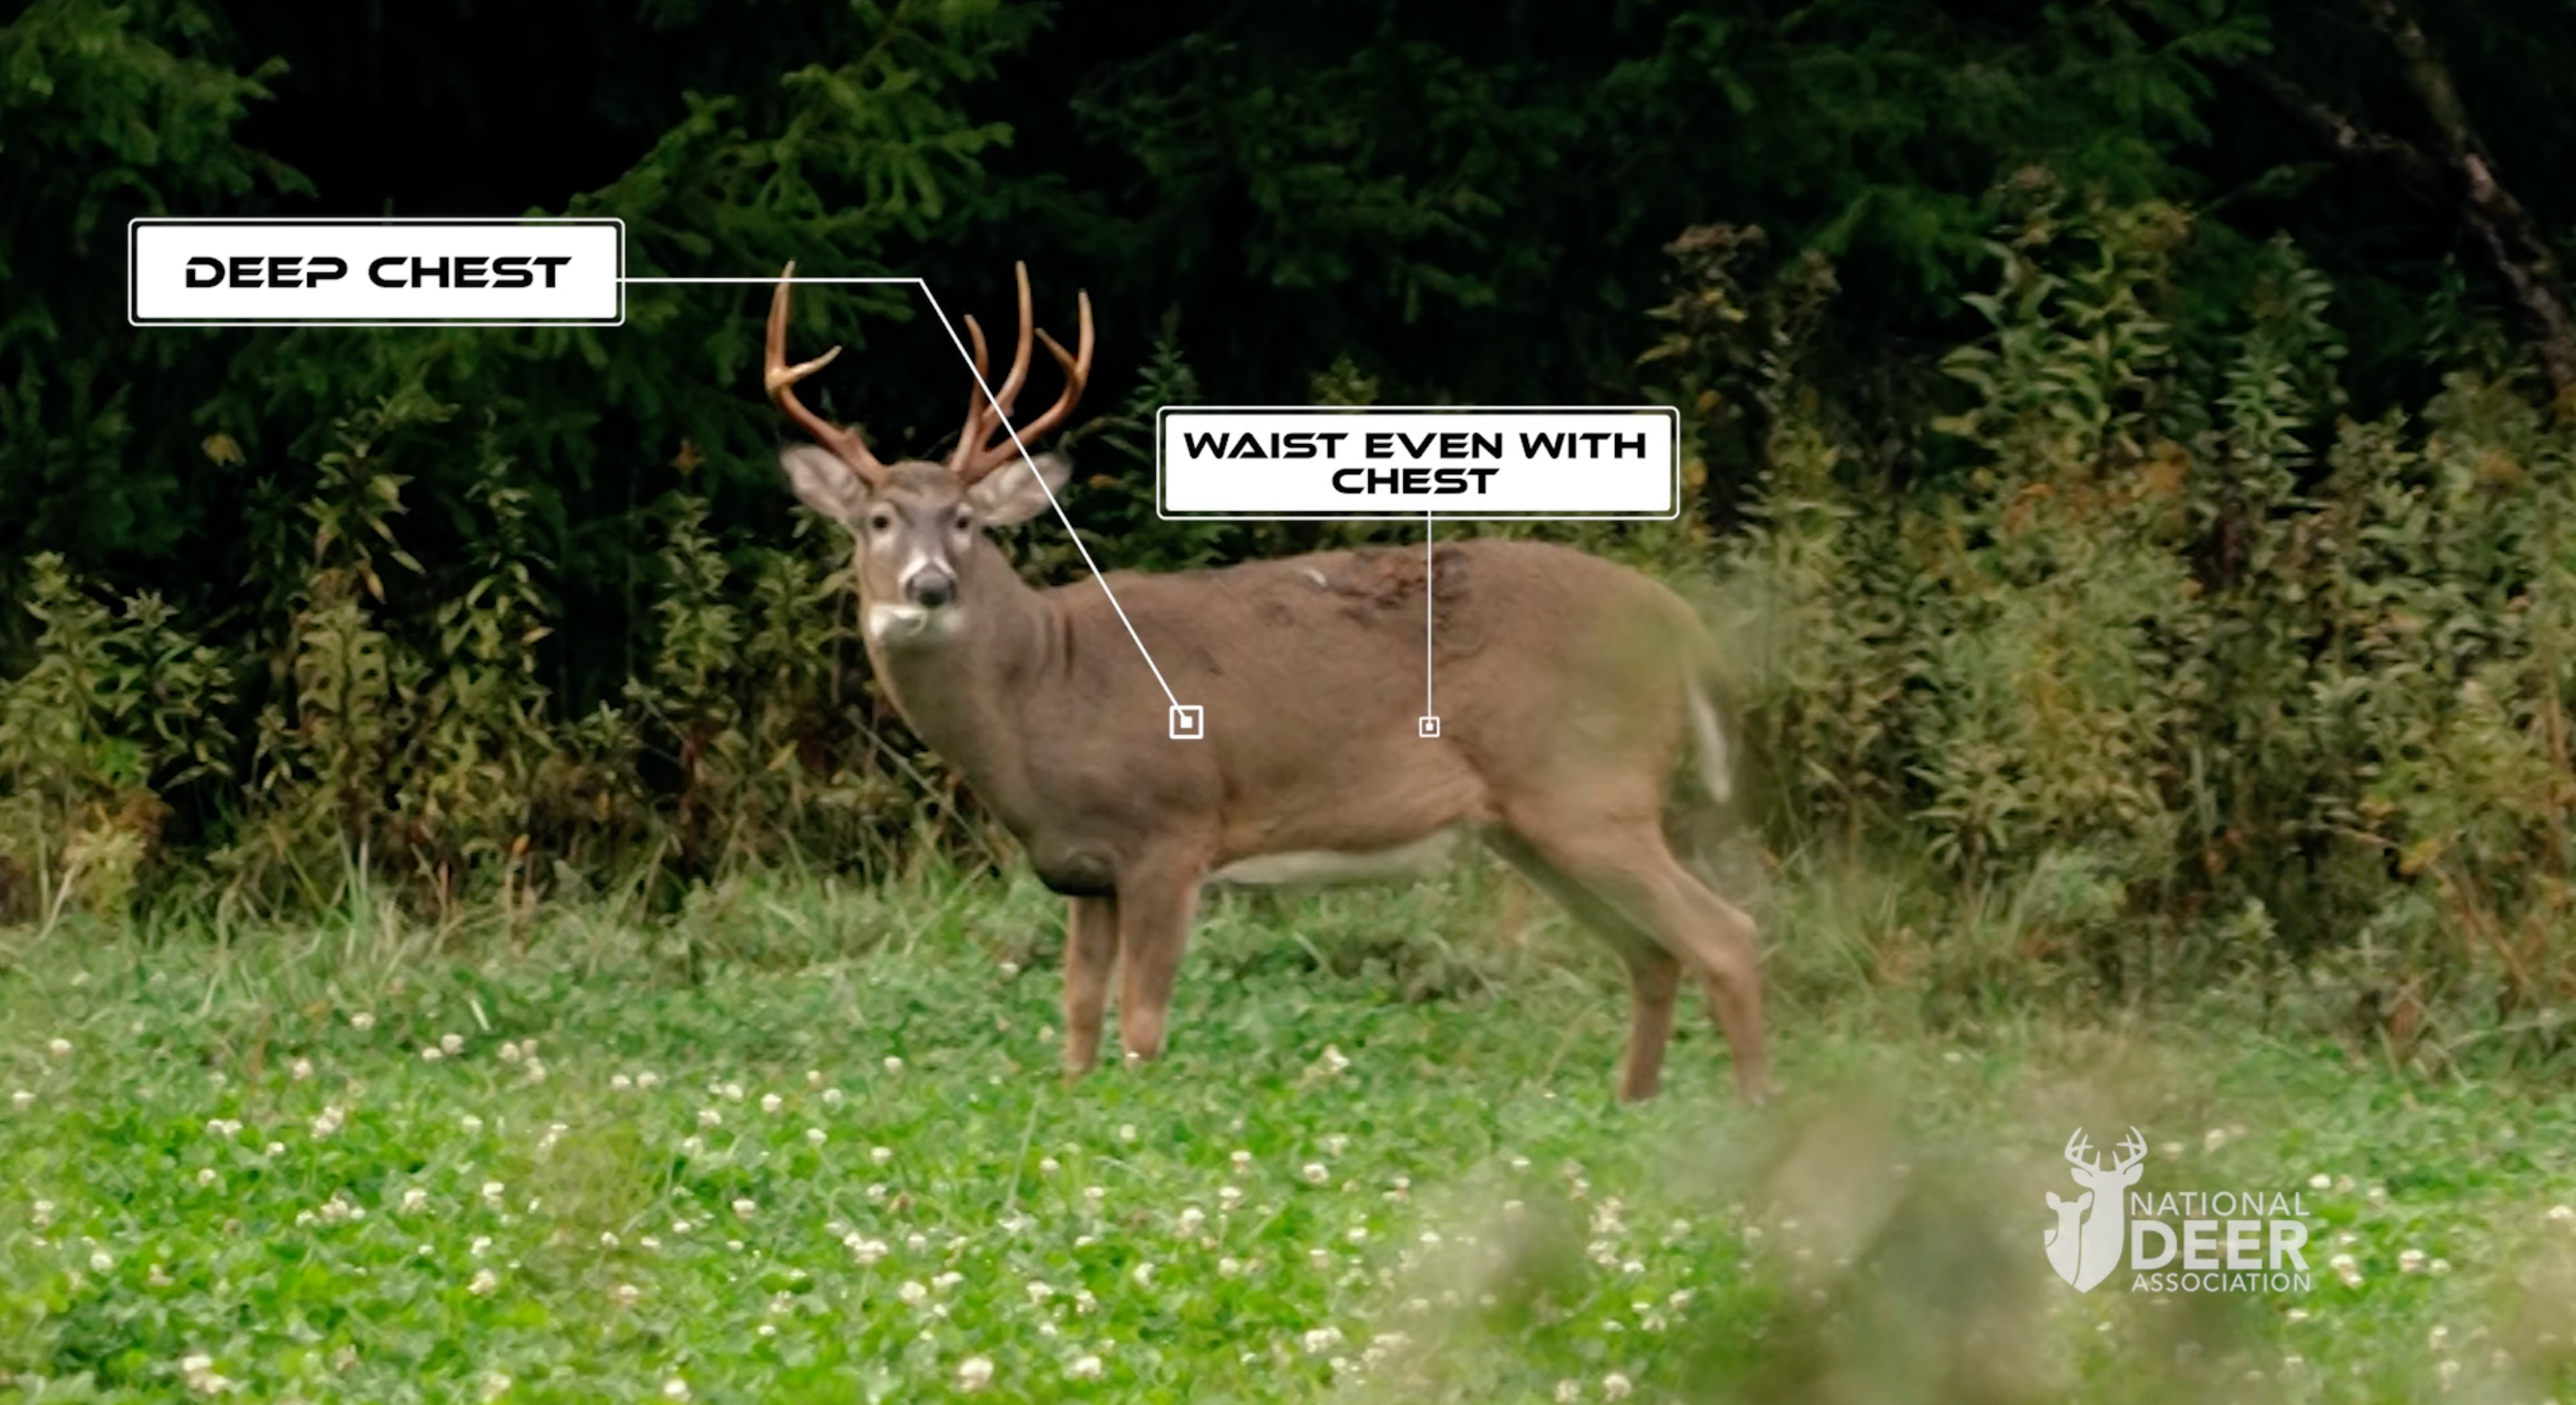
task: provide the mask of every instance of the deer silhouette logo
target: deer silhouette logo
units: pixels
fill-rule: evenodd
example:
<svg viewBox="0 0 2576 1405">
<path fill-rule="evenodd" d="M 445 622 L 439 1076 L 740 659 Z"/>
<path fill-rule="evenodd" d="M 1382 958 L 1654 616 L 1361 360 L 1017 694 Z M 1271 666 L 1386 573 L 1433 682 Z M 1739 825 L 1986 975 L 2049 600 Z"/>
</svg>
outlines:
<svg viewBox="0 0 2576 1405">
<path fill-rule="evenodd" d="M 2118 1268 L 2126 1243 L 2126 1208 L 2122 1192 L 2139 1179 L 2148 1144 L 2134 1126 L 2115 1149 L 2119 1155 L 2109 1168 L 2101 1165 L 2081 1127 L 2069 1138 L 2064 1151 L 2073 1178 L 2084 1192 L 2069 1200 L 2049 1191 L 2045 1199 L 2057 1222 L 2042 1235 L 2050 1263 L 2060 1277 L 2080 1291 L 2090 1291 Z"/>
</svg>

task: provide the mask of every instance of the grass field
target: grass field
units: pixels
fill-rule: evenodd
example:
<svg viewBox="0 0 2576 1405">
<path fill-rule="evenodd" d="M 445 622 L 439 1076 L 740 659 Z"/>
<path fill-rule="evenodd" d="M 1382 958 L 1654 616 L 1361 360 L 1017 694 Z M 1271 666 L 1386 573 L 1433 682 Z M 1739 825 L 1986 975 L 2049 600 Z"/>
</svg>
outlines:
<svg viewBox="0 0 2576 1405">
<path fill-rule="evenodd" d="M 2576 1391 L 2575 1097 L 2553 1086 L 2425 1084 L 2219 1004 L 2141 1024 L 2006 1014 L 1927 1027 L 1906 991 L 1833 976 L 1848 954 L 1827 905 L 1790 903 L 1772 918 L 1782 1103 L 1758 1114 L 1731 1105 L 1720 1040 L 1695 1011 L 1655 1104 L 1621 1109 L 1608 1098 L 1626 1007 L 1614 963 L 1499 880 L 1471 875 L 1443 886 L 1216 903 L 1184 974 L 1171 1057 L 1067 1087 L 1056 1077 L 1056 902 L 988 879 L 861 895 L 819 883 L 731 886 L 653 924 L 573 903 L 520 931 L 420 929 L 358 898 L 342 920 L 305 933 L 0 932 L 0 1398 L 27 1400 L 565 1401 L 1044 1400 L 2530 1400 Z M 2298 1190 L 2314 1230 L 2312 1290 L 2269 1296 L 2155 1298 L 2114 1280 L 2080 1295 L 2048 1271 L 2041 1192 L 2071 1190 L 2059 1148 L 2079 1123 L 2106 1146 L 2132 1122 L 2149 1135 L 2158 1184 Z"/>
</svg>

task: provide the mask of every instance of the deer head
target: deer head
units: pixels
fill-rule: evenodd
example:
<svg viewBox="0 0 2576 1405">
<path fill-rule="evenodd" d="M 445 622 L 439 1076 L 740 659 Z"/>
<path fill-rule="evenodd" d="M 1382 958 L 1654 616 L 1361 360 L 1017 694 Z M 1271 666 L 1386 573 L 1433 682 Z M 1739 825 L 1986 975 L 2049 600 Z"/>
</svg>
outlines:
<svg viewBox="0 0 2576 1405">
<path fill-rule="evenodd" d="M 956 447 L 944 464 L 912 459 L 887 465 L 874 455 L 860 432 L 831 423 L 800 404 L 793 387 L 837 357 L 838 345 L 810 361 L 789 365 L 785 346 L 794 267 L 790 262 L 775 291 L 766 331 L 764 378 L 769 396 L 816 442 L 783 450 L 782 462 L 801 501 L 847 527 L 855 538 L 855 572 L 871 642 L 890 648 L 952 638 L 975 604 L 964 598 L 965 567 L 985 545 L 982 530 L 1022 522 L 1044 508 L 1069 471 L 1064 458 L 1051 454 L 1034 458 L 1035 476 L 1021 462 L 1021 450 L 1064 424 L 1086 387 L 1094 346 L 1094 329 L 1087 291 L 1079 296 L 1079 352 L 1071 353 L 1034 324 L 1026 264 L 1016 265 L 1020 325 L 1011 370 L 987 398 L 989 365 L 985 337 L 971 314 L 965 320 L 978 379 Z M 1051 409 L 1010 436 L 1006 420 L 1029 371 L 1034 340 L 1042 341 L 1065 371 L 1066 387 Z"/>
</svg>

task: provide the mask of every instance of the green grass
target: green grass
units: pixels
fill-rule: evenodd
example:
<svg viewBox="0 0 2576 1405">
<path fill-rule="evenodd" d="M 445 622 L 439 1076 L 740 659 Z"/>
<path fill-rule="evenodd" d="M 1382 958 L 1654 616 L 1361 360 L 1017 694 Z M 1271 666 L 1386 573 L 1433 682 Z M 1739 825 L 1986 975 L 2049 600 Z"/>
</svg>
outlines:
<svg viewBox="0 0 2576 1405">
<path fill-rule="evenodd" d="M 1840 908 L 1814 899 L 1774 917 L 1776 1050 L 1788 1097 L 1759 1115 L 1731 1105 L 1720 1040 L 1694 1010 L 1657 1103 L 1621 1109 L 1608 1098 L 1626 1011 L 1614 964 L 1504 882 L 1474 874 L 1444 887 L 1217 903 L 1184 973 L 1171 1057 L 1066 1087 L 1056 1078 L 1056 904 L 1034 889 L 981 881 L 861 895 L 815 883 L 727 887 L 654 924 L 571 906 L 522 931 L 427 932 L 360 900 L 341 921 L 299 933 L 0 932 L 0 1399 L 911 1401 L 975 1389 L 1001 1400 L 1648 1400 L 2535 1399 L 2576 1389 L 2576 1229 L 2548 1212 L 2576 1195 L 2576 1097 L 2535 1083 L 2427 1085 L 2221 1009 L 2101 1023 L 2025 1013 L 1925 1028 L 1907 990 L 1857 985 Z M 2157 1300 L 2114 1281 L 2080 1296 L 2052 1277 L 2040 1248 L 2042 1191 L 2070 1189 L 2058 1151 L 2079 1123 L 2103 1146 L 2134 1122 L 2157 1144 L 2150 1185 L 2301 1190 L 2315 1231 L 2315 1289 L 2271 1298 Z"/>
</svg>

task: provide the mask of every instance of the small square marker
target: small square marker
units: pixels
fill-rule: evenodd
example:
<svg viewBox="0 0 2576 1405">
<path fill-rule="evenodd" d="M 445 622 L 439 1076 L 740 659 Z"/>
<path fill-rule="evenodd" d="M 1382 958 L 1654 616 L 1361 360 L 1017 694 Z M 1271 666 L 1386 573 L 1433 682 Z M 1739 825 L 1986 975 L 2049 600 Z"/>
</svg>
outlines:
<svg viewBox="0 0 2576 1405">
<path fill-rule="evenodd" d="M 1441 734 L 1441 719 L 1436 716 L 1421 716 L 1418 721 L 1418 735 L 1423 738 L 1438 738 Z"/>
<path fill-rule="evenodd" d="M 1202 739 L 1205 735 L 1203 705 L 1176 705 L 1169 708 L 1169 735 L 1171 739 L 1180 740 Z"/>
</svg>

